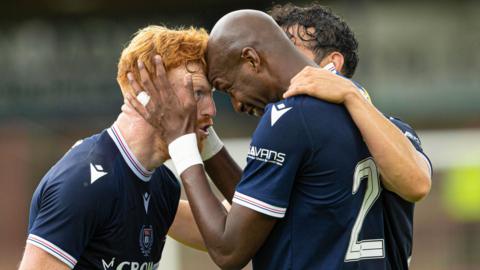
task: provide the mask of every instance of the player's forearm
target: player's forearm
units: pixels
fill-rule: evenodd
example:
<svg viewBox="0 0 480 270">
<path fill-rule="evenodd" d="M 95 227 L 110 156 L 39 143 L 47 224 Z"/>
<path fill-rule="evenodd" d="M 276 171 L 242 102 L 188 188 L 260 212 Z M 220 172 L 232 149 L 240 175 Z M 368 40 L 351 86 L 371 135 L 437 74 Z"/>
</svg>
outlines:
<svg viewBox="0 0 480 270">
<path fill-rule="evenodd" d="M 238 254 L 238 246 L 243 246 L 238 241 L 238 237 L 236 238 L 230 233 L 226 231 L 226 225 L 228 213 L 223 205 L 214 195 L 208 183 L 203 169 L 200 165 L 196 165 L 189 168 L 182 173 L 181 177 L 192 211 L 201 233 L 208 251 L 214 262 L 223 269 L 234 269 L 238 267 L 247 264 L 250 258 Z"/>
<path fill-rule="evenodd" d="M 174 221 L 169 230 L 168 235 L 172 238 L 181 243 L 192 248 L 203 251 L 207 251 L 204 242 L 197 225 L 195 221 L 188 201 L 184 200 L 180 200 L 176 215 Z"/>
<path fill-rule="evenodd" d="M 408 201 L 413 202 L 420 200 L 428 194 L 430 187 L 430 175 L 427 163 L 419 154 L 408 139 L 402 133 L 398 128 L 387 119 L 371 104 L 364 99 L 361 95 L 356 92 L 352 92 L 345 100 L 345 105 L 355 123 L 359 129 L 365 142 L 381 173 L 384 186 Z"/>
<path fill-rule="evenodd" d="M 207 181 L 203 168 L 199 165 L 195 165 L 184 171 L 181 175 L 183 185 L 192 210 L 193 215 L 198 225 L 198 227 L 204 239 L 205 244 L 209 253 L 213 256 L 216 249 L 223 244 L 223 235 L 225 231 L 225 227 L 227 212 L 221 203 L 214 195 Z"/>
<path fill-rule="evenodd" d="M 238 165 L 229 154 L 224 146 L 218 153 L 211 158 L 205 161 L 205 169 L 213 182 L 230 204 L 231 203 L 235 190 L 236 186 L 241 179 L 242 171 Z"/>
</svg>

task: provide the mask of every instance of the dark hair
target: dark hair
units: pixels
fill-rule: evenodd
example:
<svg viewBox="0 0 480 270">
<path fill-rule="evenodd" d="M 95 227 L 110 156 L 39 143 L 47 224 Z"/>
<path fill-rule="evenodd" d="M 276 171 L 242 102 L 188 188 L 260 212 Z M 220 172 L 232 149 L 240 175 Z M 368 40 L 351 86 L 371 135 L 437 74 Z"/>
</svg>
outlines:
<svg viewBox="0 0 480 270">
<path fill-rule="evenodd" d="M 309 5 L 304 7 L 299 7 L 290 3 L 283 5 L 276 5 L 268 12 L 273 18 L 286 32 L 292 38 L 291 30 L 293 26 L 297 25 L 298 38 L 305 42 L 306 47 L 312 50 L 315 54 L 315 62 L 319 63 L 328 53 L 335 51 L 340 52 L 344 57 L 345 61 L 342 72 L 346 77 L 351 78 L 354 73 L 359 60 L 358 55 L 358 43 L 353 32 L 343 19 L 336 15 L 328 8 L 315 3 Z M 314 34 L 306 30 L 311 26 L 315 29 Z"/>
</svg>

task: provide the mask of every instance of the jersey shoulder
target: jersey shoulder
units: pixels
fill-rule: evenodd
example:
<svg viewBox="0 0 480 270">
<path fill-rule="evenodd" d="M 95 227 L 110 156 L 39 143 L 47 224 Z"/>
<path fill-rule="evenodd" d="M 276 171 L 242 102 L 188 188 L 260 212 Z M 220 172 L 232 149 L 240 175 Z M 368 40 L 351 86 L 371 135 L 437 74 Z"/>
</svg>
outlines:
<svg viewBox="0 0 480 270">
<path fill-rule="evenodd" d="M 111 140 L 108 140 L 108 135 L 105 131 L 78 142 L 51 168 L 41 181 L 39 188 L 41 191 L 37 196 L 44 197 L 59 196 L 62 202 L 66 202 L 70 201 L 83 206 L 87 203 L 102 198 L 111 198 L 111 196 L 103 196 L 106 194 L 115 194 L 116 186 L 110 183 L 115 180 L 113 169 L 114 163 L 118 152 L 112 144 Z"/>
<path fill-rule="evenodd" d="M 299 97 L 294 97 L 268 104 L 265 108 L 264 113 L 259 122 L 252 138 L 252 145 L 256 145 L 258 147 L 266 147 L 270 149 L 276 148 L 280 145 L 286 146 L 290 144 L 286 141 L 296 140 L 304 131 L 304 124 L 300 113 L 302 105 L 299 101 Z"/>
<path fill-rule="evenodd" d="M 270 150 L 285 153 L 293 153 L 305 151 L 309 153 L 322 147 L 333 140 L 341 142 L 357 135 L 357 130 L 344 106 L 331 103 L 308 96 L 304 95 L 291 97 L 266 106 L 265 111 L 253 135 L 250 152 L 257 156 L 262 153 L 266 153 Z M 252 150 L 252 146 L 257 147 Z"/>
<path fill-rule="evenodd" d="M 387 118 L 402 131 L 407 138 L 417 144 L 421 147 L 421 141 L 415 130 L 407 123 L 402 120 L 398 118 L 386 115 Z"/>
<path fill-rule="evenodd" d="M 423 149 L 422 143 L 419 136 L 418 136 L 416 132 L 409 124 L 398 118 L 386 115 L 385 116 L 396 126 L 397 126 L 404 135 L 412 144 L 417 151 L 423 155 L 427 162 L 430 170 L 430 173 L 432 173 L 432 163 L 430 159 Z"/>
<path fill-rule="evenodd" d="M 290 97 L 277 102 L 268 104 L 265 109 L 265 113 L 259 122 L 272 127 L 276 125 L 287 125 L 291 127 L 304 125 L 305 123 L 300 120 L 306 116 L 314 116 L 317 118 L 322 118 L 326 112 L 331 113 L 339 112 L 342 110 L 341 106 L 323 101 L 306 95 L 300 95 L 298 96 Z"/>
</svg>

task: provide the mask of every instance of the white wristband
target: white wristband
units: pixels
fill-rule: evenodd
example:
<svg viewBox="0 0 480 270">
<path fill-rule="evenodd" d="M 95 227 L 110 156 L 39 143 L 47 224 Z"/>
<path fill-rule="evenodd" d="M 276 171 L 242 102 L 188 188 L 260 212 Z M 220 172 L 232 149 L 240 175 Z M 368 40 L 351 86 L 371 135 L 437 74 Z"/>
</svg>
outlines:
<svg viewBox="0 0 480 270">
<path fill-rule="evenodd" d="M 168 149 L 170 156 L 177 171 L 178 175 L 180 175 L 188 168 L 194 165 L 203 164 L 198 148 L 196 134 L 194 133 L 190 133 L 180 137 L 176 139 L 168 145 Z"/>
<path fill-rule="evenodd" d="M 204 142 L 203 147 L 201 154 L 202 160 L 204 161 L 209 159 L 215 155 L 222 149 L 224 145 L 214 130 L 212 126 L 207 129 L 209 134 L 207 138 Z"/>
</svg>

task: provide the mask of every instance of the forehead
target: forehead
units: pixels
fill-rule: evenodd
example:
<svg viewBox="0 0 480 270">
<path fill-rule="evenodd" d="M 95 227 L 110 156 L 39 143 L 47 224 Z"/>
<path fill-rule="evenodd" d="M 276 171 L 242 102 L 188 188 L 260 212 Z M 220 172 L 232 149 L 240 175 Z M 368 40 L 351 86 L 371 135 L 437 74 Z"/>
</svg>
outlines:
<svg viewBox="0 0 480 270">
<path fill-rule="evenodd" d="M 227 69 L 223 62 L 219 60 L 215 61 L 212 61 L 208 63 L 208 67 L 207 68 L 208 72 L 207 76 L 209 81 L 212 85 L 214 80 L 221 79 L 226 80 L 228 75 Z"/>
<path fill-rule="evenodd" d="M 205 72 L 195 72 L 190 74 L 192 74 L 192 81 L 195 87 L 202 86 L 204 86 L 208 88 L 211 88 L 211 85 L 208 80 Z"/>
<path fill-rule="evenodd" d="M 218 78 L 225 78 L 228 74 L 227 70 L 229 69 L 228 64 L 231 61 L 228 61 L 231 56 L 227 52 L 227 48 L 224 46 L 220 46 L 219 42 L 213 42 L 209 41 L 209 44 L 206 56 L 207 64 L 207 76 L 210 82 Z"/>
<path fill-rule="evenodd" d="M 205 68 L 202 64 L 197 62 L 198 63 L 187 64 L 186 69 L 186 71 L 190 73 L 192 75 L 192 79 L 194 84 L 199 85 L 210 86 L 210 84 L 208 80 Z"/>
<path fill-rule="evenodd" d="M 197 62 L 197 63 L 192 62 L 169 70 L 167 73 L 168 78 L 172 84 L 180 84 L 184 82 L 184 76 L 191 73 L 194 84 L 204 84 L 208 87 L 210 85 L 207 79 L 206 72 L 203 64 Z"/>
</svg>

